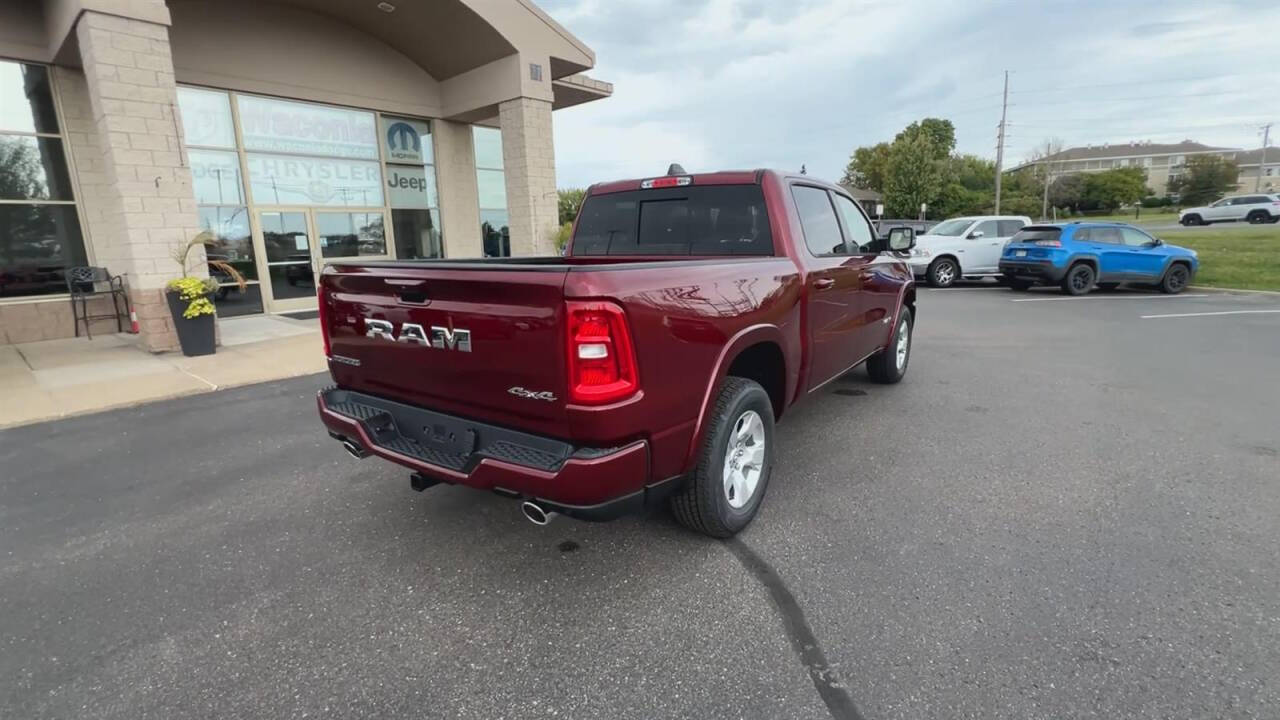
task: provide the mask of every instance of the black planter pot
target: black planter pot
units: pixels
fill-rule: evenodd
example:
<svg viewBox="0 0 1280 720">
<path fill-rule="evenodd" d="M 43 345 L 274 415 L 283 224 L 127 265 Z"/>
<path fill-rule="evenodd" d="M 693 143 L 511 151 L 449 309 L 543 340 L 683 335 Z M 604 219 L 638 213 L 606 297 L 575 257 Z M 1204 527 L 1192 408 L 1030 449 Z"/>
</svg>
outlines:
<svg viewBox="0 0 1280 720">
<path fill-rule="evenodd" d="M 183 354 L 188 357 L 215 354 L 215 316 L 211 314 L 198 316 L 192 319 L 184 318 L 183 314 L 189 302 L 182 299 L 179 293 L 166 292 L 166 296 Z"/>
</svg>

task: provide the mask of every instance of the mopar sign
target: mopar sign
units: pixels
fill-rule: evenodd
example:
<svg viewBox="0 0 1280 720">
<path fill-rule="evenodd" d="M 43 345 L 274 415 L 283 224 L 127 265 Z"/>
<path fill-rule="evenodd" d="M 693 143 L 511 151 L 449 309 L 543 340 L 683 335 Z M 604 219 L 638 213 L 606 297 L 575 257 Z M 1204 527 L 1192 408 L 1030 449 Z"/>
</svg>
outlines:
<svg viewBox="0 0 1280 720">
<path fill-rule="evenodd" d="M 382 138 L 387 162 L 396 163 L 416 164 L 430 163 L 432 158 L 430 131 L 428 123 L 423 121 L 384 116 L 381 120 Z"/>
</svg>

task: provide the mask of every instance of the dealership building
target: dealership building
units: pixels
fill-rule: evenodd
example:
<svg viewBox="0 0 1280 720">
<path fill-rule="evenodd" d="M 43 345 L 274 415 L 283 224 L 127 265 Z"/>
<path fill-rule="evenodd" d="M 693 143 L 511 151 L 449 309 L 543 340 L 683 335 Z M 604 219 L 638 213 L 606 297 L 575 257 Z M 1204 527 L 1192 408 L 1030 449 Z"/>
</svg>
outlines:
<svg viewBox="0 0 1280 720">
<path fill-rule="evenodd" d="M 227 283 L 216 299 L 219 317 L 263 313 L 314 314 L 316 274 L 326 261 L 344 257 L 390 258 L 473 257 L 553 253 L 558 213 L 552 135 L 552 111 L 610 96 L 612 86 L 582 74 L 594 65 L 594 52 L 528 0 L 170 0 L 6 0 L 0 4 L 0 345 L 74 335 L 66 268 L 96 265 L 125 276 L 144 347 L 153 351 L 176 350 L 177 340 L 162 288 L 184 271 L 172 255 L 204 230 L 213 236 L 207 258 L 222 260 L 248 279 L 244 290 Z M 208 272 L 199 247 L 187 263 L 190 275 Z M 114 332 L 114 320 L 94 330 Z"/>
</svg>

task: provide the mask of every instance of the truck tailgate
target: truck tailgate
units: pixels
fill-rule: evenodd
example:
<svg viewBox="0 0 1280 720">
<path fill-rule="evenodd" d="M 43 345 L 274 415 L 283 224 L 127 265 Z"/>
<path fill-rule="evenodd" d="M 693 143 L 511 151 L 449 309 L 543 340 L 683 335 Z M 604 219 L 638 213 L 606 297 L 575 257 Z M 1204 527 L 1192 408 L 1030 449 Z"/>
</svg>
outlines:
<svg viewBox="0 0 1280 720">
<path fill-rule="evenodd" d="M 564 435 L 566 386 L 563 286 L 567 269 L 562 266 L 448 267 L 447 263 L 332 265 L 321 275 L 321 306 L 330 332 L 330 367 L 339 386 L 422 407 L 553 436 Z"/>
</svg>

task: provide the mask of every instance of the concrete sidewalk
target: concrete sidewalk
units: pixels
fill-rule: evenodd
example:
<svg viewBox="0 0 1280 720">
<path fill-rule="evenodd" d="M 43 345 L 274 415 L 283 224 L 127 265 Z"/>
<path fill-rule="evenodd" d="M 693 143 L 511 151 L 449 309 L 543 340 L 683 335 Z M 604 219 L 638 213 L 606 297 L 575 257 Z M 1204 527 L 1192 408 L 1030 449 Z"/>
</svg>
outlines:
<svg viewBox="0 0 1280 720">
<path fill-rule="evenodd" d="M 177 353 L 150 354 L 138 346 L 136 336 L 122 334 L 36 342 L 0 347 L 0 428 L 132 405 L 155 400 L 326 371 L 318 322 L 270 316 L 253 316 L 219 321 L 221 343 L 215 355 L 189 358 Z"/>
</svg>

